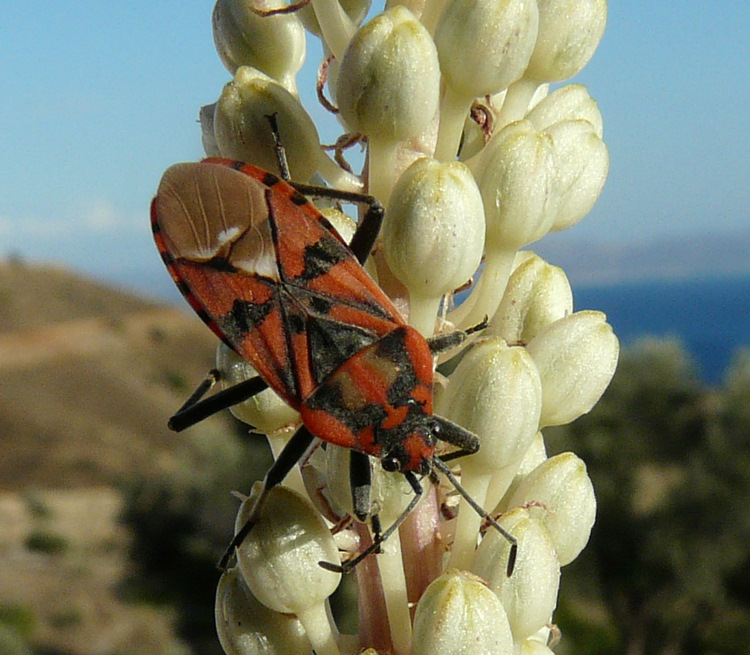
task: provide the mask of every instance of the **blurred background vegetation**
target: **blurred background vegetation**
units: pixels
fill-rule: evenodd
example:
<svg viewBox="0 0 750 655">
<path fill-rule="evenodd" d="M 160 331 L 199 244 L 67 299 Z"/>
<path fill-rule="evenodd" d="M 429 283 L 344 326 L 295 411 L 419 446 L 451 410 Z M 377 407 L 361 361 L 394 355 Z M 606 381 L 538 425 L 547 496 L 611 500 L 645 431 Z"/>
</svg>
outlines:
<svg viewBox="0 0 750 655">
<path fill-rule="evenodd" d="M 701 384 L 689 355 L 677 340 L 642 340 L 624 351 L 613 383 L 594 410 L 571 425 L 546 432 L 549 454 L 572 449 L 586 461 L 598 496 L 598 513 L 590 543 L 578 559 L 563 570 L 561 593 L 555 619 L 564 636 L 556 651 L 565 655 L 713 654 L 745 652 L 750 626 L 750 547 L 750 350 L 738 351 L 721 387 L 708 389 Z M 136 535 L 132 553 L 140 572 L 132 579 L 147 582 L 148 593 L 178 604 L 184 640 L 201 646 L 195 652 L 217 652 L 211 617 L 215 577 L 214 560 L 226 540 L 226 531 L 211 518 L 212 481 L 206 478 L 202 484 L 175 485 L 173 480 L 143 481 L 133 486 L 124 518 Z M 249 453 L 255 469 L 262 469 L 255 454 Z M 216 479 L 227 476 L 217 469 Z"/>
<path fill-rule="evenodd" d="M 217 558 L 231 534 L 237 502 L 226 491 L 250 491 L 251 481 L 262 476 L 269 461 L 264 441 L 222 415 L 177 436 L 167 431 L 165 421 L 212 362 L 215 339 L 198 321 L 179 312 L 140 302 L 71 278 L 67 273 L 25 268 L 9 272 L 7 317 L 30 316 L 39 324 L 7 325 L 0 405 L 0 481 L 0 548 L 0 655 L 126 655 L 220 655 L 213 618 Z M 572 449 L 586 462 L 597 493 L 598 513 L 590 543 L 577 560 L 564 569 L 555 621 L 562 631 L 560 655 L 714 655 L 747 652 L 750 613 L 750 350 L 737 351 L 721 383 L 708 387 L 701 382 L 694 362 L 678 340 L 642 340 L 625 349 L 611 386 L 593 411 L 570 426 L 545 431 L 549 455 Z M 69 300 L 41 311 L 30 300 L 41 296 Z M 48 293 L 24 291 L 24 283 L 35 288 L 51 280 L 58 286 Z M 346 617 L 342 627 L 351 633 L 354 617 Z M 353 575 L 341 595 L 352 594 Z M 29 300 L 28 312 L 16 305 Z"/>
</svg>

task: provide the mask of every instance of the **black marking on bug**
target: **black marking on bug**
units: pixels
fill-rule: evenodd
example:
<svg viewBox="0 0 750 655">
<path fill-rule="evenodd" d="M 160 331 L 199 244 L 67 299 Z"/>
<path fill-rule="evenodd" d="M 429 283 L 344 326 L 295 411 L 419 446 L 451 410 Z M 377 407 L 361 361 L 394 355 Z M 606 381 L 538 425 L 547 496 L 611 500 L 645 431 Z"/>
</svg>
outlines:
<svg viewBox="0 0 750 655">
<path fill-rule="evenodd" d="M 304 268 L 302 274 L 294 280 L 304 283 L 311 281 L 325 274 L 339 262 L 344 261 L 348 258 L 348 253 L 341 244 L 332 239 L 322 239 L 314 244 L 305 247 L 304 254 Z"/>
<path fill-rule="evenodd" d="M 308 204 L 308 200 L 306 196 L 296 190 L 290 197 L 291 202 L 296 205 L 301 206 Z"/>
<path fill-rule="evenodd" d="M 380 425 L 387 417 L 386 409 L 382 405 L 375 403 L 368 403 L 363 406 L 349 407 L 346 404 L 344 393 L 341 387 L 341 380 L 331 380 L 323 384 L 306 400 L 306 404 L 312 409 L 325 411 L 341 423 L 351 432 L 356 435 L 361 431 L 368 427 Z"/>
<path fill-rule="evenodd" d="M 203 264 L 207 267 L 221 272 L 232 273 L 236 273 L 238 269 L 225 257 L 219 256 L 215 256 Z"/>
<path fill-rule="evenodd" d="M 240 299 L 236 299 L 233 303 L 231 310 L 221 317 L 219 322 L 221 329 L 231 343 L 240 343 L 247 334 L 261 324 L 274 308 L 274 297 L 263 303 L 255 303 Z"/>
<path fill-rule="evenodd" d="M 262 183 L 268 187 L 273 187 L 279 182 L 280 178 L 272 173 L 266 171 L 263 178 Z"/>
<path fill-rule="evenodd" d="M 319 383 L 325 380 L 340 366 L 376 340 L 377 336 L 367 330 L 336 321 L 332 321 L 322 317 L 315 317 L 309 316 L 306 326 L 311 357 L 311 367 L 315 378 Z"/>
</svg>

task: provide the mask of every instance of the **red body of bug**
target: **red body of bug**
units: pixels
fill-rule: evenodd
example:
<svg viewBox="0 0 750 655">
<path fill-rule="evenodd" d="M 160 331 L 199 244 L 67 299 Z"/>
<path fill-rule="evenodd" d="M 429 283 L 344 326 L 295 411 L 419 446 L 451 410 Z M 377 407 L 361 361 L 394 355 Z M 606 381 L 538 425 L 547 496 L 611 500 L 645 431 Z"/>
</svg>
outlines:
<svg viewBox="0 0 750 655">
<path fill-rule="evenodd" d="M 387 296 L 367 274 L 332 226 L 303 195 L 281 179 L 253 166 L 222 159 L 207 159 L 200 163 L 175 165 L 166 171 L 152 206 L 152 226 L 157 246 L 175 282 L 197 313 L 225 343 L 253 365 L 265 382 L 290 405 L 299 411 L 308 430 L 320 439 L 380 458 L 389 470 L 428 472 L 439 430 L 432 415 L 432 354 L 427 341 L 405 322 Z"/>
<path fill-rule="evenodd" d="M 267 385 L 301 414 L 303 423 L 266 474 L 262 490 L 247 522 L 236 534 L 219 565 L 224 570 L 234 548 L 241 543 L 259 517 L 268 490 L 280 483 L 315 438 L 379 458 L 385 470 L 403 472 L 416 494 L 406 510 L 371 546 L 344 566 L 322 565 L 339 570 L 350 570 L 393 532 L 415 506 L 422 489 L 417 476 L 437 467 L 480 515 L 484 517 L 512 543 L 507 574 L 514 568 L 516 540 L 468 496 L 444 462 L 433 454 L 438 438 L 460 448 L 456 455 L 471 454 L 480 448 L 476 436 L 432 412 L 433 353 L 460 343 L 470 331 L 425 339 L 405 322 L 392 303 L 361 266 L 376 235 L 366 228 L 368 215 L 378 227 L 383 210 L 374 199 L 344 192 L 290 184 L 258 168 L 235 161 L 211 158 L 199 163 L 174 165 L 165 172 L 150 211 L 156 245 L 173 279 L 196 312 L 223 341 L 253 365 L 265 383 L 260 386 L 253 380 L 226 404 L 203 402 L 213 408 L 186 419 L 186 414 L 200 405 L 201 388 L 172 419 L 182 416 L 181 425 L 186 428 L 199 418 L 249 397 Z M 351 251 L 330 224 L 295 186 L 306 191 L 352 201 L 366 200 L 372 207 L 352 240 Z M 369 464 L 352 455 L 350 475 L 355 515 L 364 520 L 369 513 Z"/>
</svg>

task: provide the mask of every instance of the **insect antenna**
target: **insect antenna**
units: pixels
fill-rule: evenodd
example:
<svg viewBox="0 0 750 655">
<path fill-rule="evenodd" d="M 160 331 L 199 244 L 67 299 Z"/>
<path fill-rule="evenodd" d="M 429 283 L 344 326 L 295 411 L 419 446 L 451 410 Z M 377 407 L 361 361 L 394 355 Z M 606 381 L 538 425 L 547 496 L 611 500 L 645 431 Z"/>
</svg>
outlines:
<svg viewBox="0 0 750 655">
<path fill-rule="evenodd" d="M 440 458 L 435 456 L 432 460 L 433 466 L 446 476 L 448 480 L 478 515 L 484 519 L 504 537 L 510 544 L 510 550 L 506 573 L 509 578 L 512 574 L 514 569 L 517 556 L 517 539 L 506 530 L 488 513 L 478 504 L 464 488 L 453 474 L 450 469 Z"/>
<path fill-rule="evenodd" d="M 274 148 L 281 177 L 285 181 L 289 182 L 291 178 L 286 152 L 280 137 L 276 112 L 266 116 L 269 121 L 271 127 L 271 131 L 274 143 Z"/>
<path fill-rule="evenodd" d="M 373 543 L 355 557 L 339 565 L 328 562 L 321 561 L 317 564 L 327 570 L 340 573 L 347 573 L 351 571 L 361 562 L 369 556 L 374 553 L 380 552 L 381 546 L 400 526 L 417 505 L 423 493 L 423 489 L 415 473 L 411 471 L 406 471 L 404 475 L 414 491 L 415 495 L 397 519 L 383 532 L 375 536 Z"/>
</svg>

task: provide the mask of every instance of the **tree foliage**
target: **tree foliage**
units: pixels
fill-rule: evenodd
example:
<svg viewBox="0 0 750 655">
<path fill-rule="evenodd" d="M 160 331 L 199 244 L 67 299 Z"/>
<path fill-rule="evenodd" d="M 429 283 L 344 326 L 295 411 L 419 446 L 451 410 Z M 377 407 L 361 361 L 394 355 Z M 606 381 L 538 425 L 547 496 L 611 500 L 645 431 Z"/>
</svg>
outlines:
<svg viewBox="0 0 750 655">
<path fill-rule="evenodd" d="M 610 387 L 593 411 L 573 424 L 546 433 L 550 450 L 573 448 L 586 461 L 598 498 L 597 519 L 589 545 L 567 574 L 557 617 L 564 637 L 558 652 L 689 655 L 742 652 L 750 625 L 750 513 L 748 507 L 750 492 L 750 352 L 738 352 L 721 388 L 707 389 L 701 385 L 694 364 L 678 341 L 648 339 L 626 350 Z"/>
</svg>

